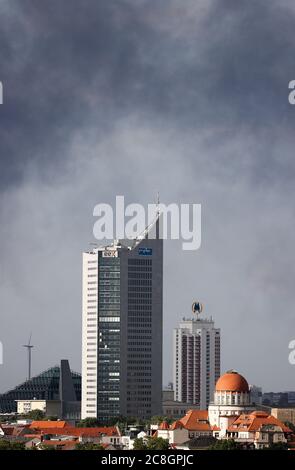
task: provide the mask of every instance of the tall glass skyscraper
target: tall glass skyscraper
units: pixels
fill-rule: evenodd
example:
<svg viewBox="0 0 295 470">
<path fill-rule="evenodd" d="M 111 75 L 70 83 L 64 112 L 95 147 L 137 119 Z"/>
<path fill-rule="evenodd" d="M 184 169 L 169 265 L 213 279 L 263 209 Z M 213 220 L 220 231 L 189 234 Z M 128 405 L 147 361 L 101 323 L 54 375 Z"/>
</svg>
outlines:
<svg viewBox="0 0 295 470">
<path fill-rule="evenodd" d="M 116 241 L 110 246 L 96 248 L 91 251 L 83 253 L 83 313 L 82 364 L 82 418 L 95 417 L 104 422 L 120 415 L 146 418 L 155 415 L 161 414 L 162 370 L 162 316 L 163 266 L 163 241 L 158 237 L 150 239 L 145 233 L 145 237 L 127 242 Z M 155 225 L 159 233 L 158 220 Z"/>
</svg>

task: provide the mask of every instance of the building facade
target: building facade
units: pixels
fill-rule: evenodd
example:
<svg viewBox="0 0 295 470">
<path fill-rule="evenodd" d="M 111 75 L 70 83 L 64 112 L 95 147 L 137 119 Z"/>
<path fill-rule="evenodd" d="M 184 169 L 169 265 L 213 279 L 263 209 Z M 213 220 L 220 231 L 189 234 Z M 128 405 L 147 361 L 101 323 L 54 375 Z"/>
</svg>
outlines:
<svg viewBox="0 0 295 470">
<path fill-rule="evenodd" d="M 271 411 L 271 415 L 283 422 L 287 422 L 293 424 L 294 427 L 295 425 L 295 408 L 272 408 Z"/>
<path fill-rule="evenodd" d="M 120 415 L 127 416 L 149 417 L 153 415 L 161 414 L 162 376 L 162 341 L 163 241 L 159 236 L 159 218 L 152 228 L 142 237 L 132 241 L 124 242 L 115 241 L 111 246 L 99 247 L 83 254 L 83 298 L 82 353 L 82 418 L 95 417 L 103 422 Z M 150 234 L 153 229 L 156 235 Z"/>
<path fill-rule="evenodd" d="M 270 415 L 264 411 L 255 409 L 255 405 L 251 404 L 249 384 L 246 379 L 236 371 L 230 370 L 221 376 L 218 380 L 215 387 L 214 399 L 210 404 L 208 410 L 188 410 L 186 415 L 176 421 L 169 426 L 166 421 L 157 426 L 157 435 L 165 438 L 178 449 L 194 449 L 207 448 L 218 440 L 230 439 L 235 441 L 238 449 L 262 449 L 272 447 L 275 443 L 289 447 L 292 443 L 292 430 L 278 418 Z M 282 415 L 284 419 L 286 414 Z"/>
<path fill-rule="evenodd" d="M 59 419 L 76 420 L 80 420 L 81 416 L 81 402 L 71 402 L 71 408 L 70 412 L 63 413 L 62 402 L 59 400 L 40 400 L 35 399 L 31 400 L 17 400 L 17 414 L 22 415 L 38 410 L 42 411 L 47 417 L 56 417 Z"/>
<path fill-rule="evenodd" d="M 251 403 L 257 405 L 261 405 L 262 403 L 262 397 L 263 393 L 262 392 L 262 388 L 255 385 L 251 385 L 249 386 L 250 392 L 250 399 Z"/>
<path fill-rule="evenodd" d="M 199 408 L 199 407 L 200 406 L 187 403 L 182 403 L 178 401 L 170 400 L 166 400 L 168 401 L 163 401 L 162 406 L 162 415 L 169 419 L 176 419 L 180 418 L 184 415 L 190 410 L 200 409 Z"/>
<path fill-rule="evenodd" d="M 225 433 L 230 423 L 243 413 L 250 413 L 255 411 L 255 407 L 251 404 L 249 386 L 247 380 L 241 375 L 234 370 L 230 370 L 221 376 L 218 380 L 215 388 L 214 399 L 210 404 L 208 408 L 210 425 L 217 427 L 221 433 Z"/>
<path fill-rule="evenodd" d="M 52 401 L 59 401 L 64 411 L 67 406 L 71 407 L 74 402 L 75 413 L 77 413 L 77 403 L 81 401 L 81 374 L 71 371 L 67 360 L 61 360 L 60 366 L 56 366 L 49 369 L 21 384 L 12 390 L 0 395 L 0 413 L 17 413 L 17 401 L 23 400 L 29 404 L 23 406 L 29 410 L 31 400 Z"/>
<path fill-rule="evenodd" d="M 174 329 L 173 346 L 173 369 L 175 389 L 175 400 L 184 403 L 190 403 L 198 406 L 202 409 L 206 409 L 213 396 L 215 384 L 220 375 L 220 329 L 215 328 L 212 318 L 208 319 L 197 318 L 190 319 L 183 319 L 178 328 Z"/>
<path fill-rule="evenodd" d="M 295 392 L 267 392 L 262 394 L 262 404 L 266 406 L 273 407 L 284 407 L 286 408 L 290 406 L 294 406 L 295 402 Z"/>
<path fill-rule="evenodd" d="M 270 447 L 275 444 L 282 444 L 287 445 L 288 441 L 288 436 L 290 436 L 292 432 L 286 425 L 277 419 L 263 411 L 254 411 L 249 414 L 242 414 L 237 418 L 227 427 L 225 436 L 224 437 L 228 439 L 234 439 L 243 448 L 247 448 L 264 449 Z"/>
</svg>

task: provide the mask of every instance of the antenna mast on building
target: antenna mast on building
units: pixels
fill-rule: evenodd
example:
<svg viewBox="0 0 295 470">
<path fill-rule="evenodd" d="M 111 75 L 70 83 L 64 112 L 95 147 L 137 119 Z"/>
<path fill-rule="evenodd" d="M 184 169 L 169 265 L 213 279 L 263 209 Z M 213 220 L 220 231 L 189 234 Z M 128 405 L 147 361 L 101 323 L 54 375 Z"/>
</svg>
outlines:
<svg viewBox="0 0 295 470">
<path fill-rule="evenodd" d="M 157 195 L 157 203 L 156 201 L 157 209 L 157 216 L 159 216 L 160 212 L 160 195 L 158 190 Z"/>
<path fill-rule="evenodd" d="M 31 378 L 31 358 L 32 348 L 35 346 L 31 345 L 32 332 L 29 338 L 28 344 L 22 346 L 27 349 L 28 357 L 28 380 L 32 379 Z"/>
</svg>

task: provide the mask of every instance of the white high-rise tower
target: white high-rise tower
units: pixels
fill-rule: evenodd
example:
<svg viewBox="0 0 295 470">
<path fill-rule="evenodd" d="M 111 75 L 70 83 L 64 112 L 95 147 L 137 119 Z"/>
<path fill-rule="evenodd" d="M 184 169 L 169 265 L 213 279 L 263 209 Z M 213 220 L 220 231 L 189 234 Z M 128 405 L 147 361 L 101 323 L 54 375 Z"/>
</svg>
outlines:
<svg viewBox="0 0 295 470">
<path fill-rule="evenodd" d="M 82 358 L 82 418 L 96 418 L 102 423 L 121 416 L 134 416 L 145 419 L 155 415 L 160 415 L 162 411 L 162 296 L 163 274 L 163 241 L 159 236 L 159 218 L 150 229 L 156 231 L 156 238 L 148 238 L 149 232 L 134 240 L 122 241 L 115 240 L 112 245 L 99 247 L 83 254 L 83 317 Z"/>
<path fill-rule="evenodd" d="M 175 393 L 175 400 L 186 403 L 196 404 L 200 406 L 200 409 L 206 409 L 212 399 L 214 394 L 215 384 L 220 375 L 220 329 L 215 329 L 212 317 L 208 319 L 197 317 L 202 311 L 202 305 L 198 302 L 194 302 L 192 306 L 193 313 L 197 314 L 195 318 L 183 319 L 180 323 L 178 328 L 174 329 L 173 348 L 173 366 Z"/>
</svg>

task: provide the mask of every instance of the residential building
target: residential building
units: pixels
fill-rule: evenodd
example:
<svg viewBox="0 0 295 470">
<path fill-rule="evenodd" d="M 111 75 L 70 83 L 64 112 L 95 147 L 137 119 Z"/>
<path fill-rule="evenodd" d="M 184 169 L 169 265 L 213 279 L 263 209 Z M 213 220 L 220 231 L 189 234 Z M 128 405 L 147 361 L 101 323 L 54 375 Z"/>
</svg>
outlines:
<svg viewBox="0 0 295 470">
<path fill-rule="evenodd" d="M 47 416 L 55 416 L 61 419 L 61 404 L 60 400 L 41 400 L 33 399 L 31 400 L 16 400 L 17 406 L 17 414 L 22 415 L 38 410 L 43 412 Z"/>
<path fill-rule="evenodd" d="M 206 409 L 213 396 L 215 384 L 220 374 L 220 329 L 215 328 L 212 318 L 209 319 L 196 317 L 197 318 L 184 319 L 180 322 L 179 327 L 174 330 L 173 345 L 173 368 L 175 392 L 175 401 L 197 405 L 201 409 Z M 194 308 L 195 302 L 192 309 L 195 312 Z"/>
<path fill-rule="evenodd" d="M 161 437 L 165 439 L 168 439 L 170 444 L 178 445 L 183 443 L 191 439 L 196 438 L 203 436 L 209 437 L 212 436 L 212 430 L 209 422 L 207 410 L 189 410 L 183 417 L 177 420 L 170 425 L 165 421 L 160 424 L 157 428 L 157 437 Z"/>
<path fill-rule="evenodd" d="M 44 444 L 56 447 L 59 450 L 73 450 L 78 443 L 90 443 L 99 444 L 109 449 L 111 445 L 113 449 L 118 448 L 122 448 L 121 432 L 117 426 L 105 427 L 96 427 L 92 428 L 82 427 L 74 427 L 63 421 L 34 421 L 27 429 L 25 434 L 23 434 L 25 438 L 30 439 L 28 446 L 38 448 L 40 444 Z M 64 444 L 66 443 L 65 448 L 60 446 Z"/>
<path fill-rule="evenodd" d="M 292 431 L 279 420 L 263 411 L 255 411 L 249 414 L 243 414 L 237 418 L 230 424 L 226 430 L 226 438 L 233 439 L 241 445 L 249 446 L 250 448 L 263 449 L 277 443 L 287 444 L 288 440 L 288 436 L 292 436 Z"/>
<path fill-rule="evenodd" d="M 269 447 L 276 443 L 287 444 L 290 448 L 294 447 L 292 440 L 292 431 L 280 420 L 264 411 L 258 410 L 251 402 L 249 385 L 246 379 L 236 371 L 230 370 L 221 376 L 218 380 L 215 387 L 214 400 L 209 406 L 209 410 L 190 410 L 181 418 L 169 425 L 165 421 L 156 427 L 157 436 L 167 439 L 173 448 L 182 449 L 204 449 L 215 443 L 219 439 L 234 439 L 240 448 L 260 449 Z"/>
</svg>

